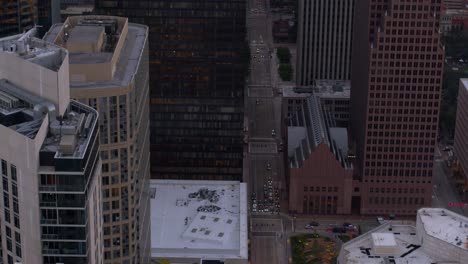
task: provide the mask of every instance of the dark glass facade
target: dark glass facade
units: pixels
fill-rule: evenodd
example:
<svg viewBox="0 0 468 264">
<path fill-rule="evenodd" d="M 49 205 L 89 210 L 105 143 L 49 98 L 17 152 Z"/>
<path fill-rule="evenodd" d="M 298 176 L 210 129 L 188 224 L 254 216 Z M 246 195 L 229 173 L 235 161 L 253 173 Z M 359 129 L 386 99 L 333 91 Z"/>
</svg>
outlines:
<svg viewBox="0 0 468 264">
<path fill-rule="evenodd" d="M 37 0 L 20 0 L 14 1 L 8 0 L 0 1 L 0 37 L 3 37 L 21 33 L 33 27 L 37 23 L 38 17 L 37 4 Z"/>
<path fill-rule="evenodd" d="M 248 49 L 245 40 L 246 0 L 220 1 L 170 1 L 166 0 L 154 1 L 98 1 L 96 3 L 96 13 L 128 17 L 131 22 L 149 25 L 150 61 L 151 172 L 153 178 L 174 179 L 197 179 L 242 180 L 243 144 L 242 140 L 244 88 L 247 65 L 243 53 Z"/>
</svg>

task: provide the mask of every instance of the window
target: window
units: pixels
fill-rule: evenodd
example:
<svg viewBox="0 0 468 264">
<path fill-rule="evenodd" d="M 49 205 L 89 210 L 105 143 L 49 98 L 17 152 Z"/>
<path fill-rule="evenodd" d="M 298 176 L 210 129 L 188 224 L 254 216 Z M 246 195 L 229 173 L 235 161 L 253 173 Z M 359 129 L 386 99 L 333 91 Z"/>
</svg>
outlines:
<svg viewBox="0 0 468 264">
<path fill-rule="evenodd" d="M 17 174 L 16 167 L 13 165 L 11 165 L 11 177 L 12 181 L 16 182 L 17 180 Z"/>
</svg>

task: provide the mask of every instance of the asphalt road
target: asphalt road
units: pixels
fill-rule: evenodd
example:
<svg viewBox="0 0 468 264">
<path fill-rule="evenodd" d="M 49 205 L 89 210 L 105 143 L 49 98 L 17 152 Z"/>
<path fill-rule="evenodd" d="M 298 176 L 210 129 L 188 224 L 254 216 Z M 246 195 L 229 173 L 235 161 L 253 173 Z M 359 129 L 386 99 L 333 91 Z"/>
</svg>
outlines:
<svg viewBox="0 0 468 264">
<path fill-rule="evenodd" d="M 248 187 L 249 199 L 249 209 L 252 210 L 251 193 L 256 193 L 257 201 L 265 199 L 263 189 L 264 184 L 266 184 L 271 177 L 274 188 L 278 187 L 280 196 L 284 201 L 286 197 L 283 160 L 279 148 L 281 141 L 281 99 L 275 91 L 275 87 L 272 86 L 272 75 L 271 58 L 276 55 L 272 53 L 273 41 L 268 11 L 268 0 L 249 0 L 249 6 L 247 16 L 247 33 L 251 52 L 250 75 L 248 79 L 245 102 L 246 110 L 245 123 L 247 127 L 246 138 L 246 151 L 244 173 Z M 280 215 L 268 213 L 254 213 L 250 212 L 251 264 L 282 264 L 287 263 L 287 250 L 285 239 L 281 244 L 280 237 L 288 226 Z"/>
<path fill-rule="evenodd" d="M 434 183 L 433 190 L 432 203 L 433 207 L 445 208 L 452 211 L 463 215 L 468 216 L 468 208 L 466 207 L 449 206 L 449 203 L 463 203 L 459 197 L 453 189 L 449 181 L 450 172 L 444 163 L 446 162 L 442 160 L 440 161 L 436 161 L 434 165 Z"/>
</svg>

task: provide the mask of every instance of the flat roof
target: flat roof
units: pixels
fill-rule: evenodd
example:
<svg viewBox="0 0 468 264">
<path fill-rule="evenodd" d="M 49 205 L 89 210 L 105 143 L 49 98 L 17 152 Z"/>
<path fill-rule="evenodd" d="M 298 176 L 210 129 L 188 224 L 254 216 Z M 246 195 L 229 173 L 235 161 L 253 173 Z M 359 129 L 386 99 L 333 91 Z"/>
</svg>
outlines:
<svg viewBox="0 0 468 264">
<path fill-rule="evenodd" d="M 314 87 L 314 94 L 315 94 L 322 98 L 349 99 L 351 90 L 351 82 L 347 80 L 316 80 Z"/>
<path fill-rule="evenodd" d="M 392 233 L 372 233 L 372 238 L 374 246 L 386 246 L 384 247 L 393 246 L 397 246 L 396 240 L 395 239 L 395 235 Z"/>
<path fill-rule="evenodd" d="M 420 246 L 420 244 L 416 234 L 416 229 L 413 225 L 395 224 L 399 221 L 394 221 L 391 223 L 386 223 L 344 244 L 341 249 L 339 259 L 344 264 L 373 264 L 392 263 L 390 262 L 385 262 L 385 259 L 389 260 L 393 259 L 395 264 L 424 264 L 433 263 L 436 261 L 426 254 Z M 377 243 L 381 246 L 394 246 L 397 254 L 394 256 L 383 256 L 375 255 L 373 249 L 374 237 L 377 238 Z M 393 235 L 394 239 L 390 239 Z"/>
<path fill-rule="evenodd" d="M 25 33 L 7 37 L 0 38 L 0 52 L 5 52 L 13 54 L 23 59 L 53 71 L 58 71 L 60 68 L 68 52 L 63 48 L 48 42 L 41 39 L 35 38 L 37 31 L 35 27 Z"/>
<path fill-rule="evenodd" d="M 468 218 L 461 215 L 455 213 L 449 210 L 438 208 L 425 208 L 418 211 L 418 220 L 420 219 L 427 234 L 446 242 L 459 247 L 464 250 L 468 250 L 465 245 L 468 243 Z"/>
<path fill-rule="evenodd" d="M 143 55 L 143 50 L 146 44 L 147 38 L 148 27 L 140 24 L 128 23 L 128 32 L 115 67 L 115 72 L 111 81 L 76 81 L 70 80 L 70 84 L 71 88 L 89 88 L 118 87 L 127 86 L 131 82 L 135 75 L 140 61 Z M 112 59 L 113 52 L 100 51 L 102 52 L 85 54 L 79 53 L 78 54 L 70 53 L 69 58 L 70 64 L 79 63 L 103 63 Z M 63 27 L 63 23 L 53 24 L 43 39 L 51 42 L 55 40 Z"/>
<path fill-rule="evenodd" d="M 150 186 L 151 194 L 151 252 L 153 258 L 193 258 L 216 259 L 247 259 L 247 203 L 246 184 L 235 181 L 206 181 L 174 180 L 151 180 Z"/>
<path fill-rule="evenodd" d="M 104 32 L 105 28 L 102 26 L 77 25 L 70 30 L 70 34 L 67 43 L 73 43 L 92 42 L 94 43 L 98 41 L 102 33 Z"/>
</svg>

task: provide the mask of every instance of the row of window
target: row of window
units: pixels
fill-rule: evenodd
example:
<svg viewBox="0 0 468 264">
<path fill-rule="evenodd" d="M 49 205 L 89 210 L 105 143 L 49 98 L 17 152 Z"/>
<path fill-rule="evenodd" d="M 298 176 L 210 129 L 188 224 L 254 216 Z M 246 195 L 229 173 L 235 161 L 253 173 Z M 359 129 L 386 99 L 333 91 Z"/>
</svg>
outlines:
<svg viewBox="0 0 468 264">
<path fill-rule="evenodd" d="M 401 204 L 405 205 L 409 204 L 410 205 L 424 205 L 424 198 L 414 197 L 369 197 L 369 204 L 382 205 L 386 204 L 387 205 L 391 204 L 394 205 L 396 204 L 401 205 Z"/>
<path fill-rule="evenodd" d="M 309 186 L 311 187 L 304 186 L 303 191 L 304 189 L 304 192 L 310 191 L 311 192 L 338 192 L 338 187 L 334 186 L 336 187 L 327 186 L 329 187 L 324 186 L 320 187 L 321 186 Z"/>
<path fill-rule="evenodd" d="M 8 163 L 2 159 L 1 163 L 2 185 L 3 191 L 4 219 L 6 240 L 6 250 L 8 251 L 7 262 L 13 264 L 14 260 L 20 262 L 22 257 L 21 242 L 21 236 L 19 232 L 20 227 L 18 191 L 17 174 L 16 166 L 10 163 L 10 170 L 8 170 Z M 12 204 L 13 212 L 13 220 L 14 228 L 11 224 L 11 219 L 10 204 Z M 3 249 L 0 248 L 0 253 L 3 256 Z M 0 237 L 0 246 L 1 248 L 1 235 Z M 8 171 L 11 173 L 8 175 Z M 11 193 L 11 199 L 9 198 Z"/>
</svg>

